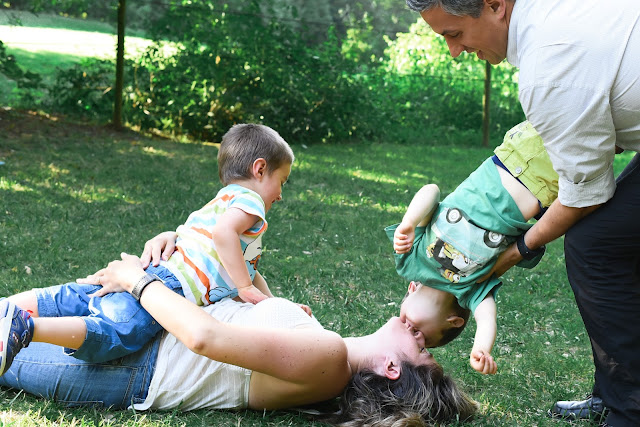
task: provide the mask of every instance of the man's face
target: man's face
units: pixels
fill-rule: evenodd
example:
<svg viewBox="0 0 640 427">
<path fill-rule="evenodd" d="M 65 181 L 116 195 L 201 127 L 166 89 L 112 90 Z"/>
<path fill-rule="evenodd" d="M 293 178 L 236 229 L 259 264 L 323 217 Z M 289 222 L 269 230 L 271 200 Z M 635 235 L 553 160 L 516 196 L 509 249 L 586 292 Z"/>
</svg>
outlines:
<svg viewBox="0 0 640 427">
<path fill-rule="evenodd" d="M 507 5 L 506 0 L 485 0 L 484 7 L 481 15 L 477 18 L 466 16 L 455 16 L 444 11 L 439 6 L 421 13 L 422 18 L 433 30 L 445 38 L 452 57 L 456 58 L 464 51 L 476 54 L 479 59 L 488 61 L 492 64 L 497 64 L 506 58 L 508 31 L 508 21 L 506 11 Z"/>
</svg>

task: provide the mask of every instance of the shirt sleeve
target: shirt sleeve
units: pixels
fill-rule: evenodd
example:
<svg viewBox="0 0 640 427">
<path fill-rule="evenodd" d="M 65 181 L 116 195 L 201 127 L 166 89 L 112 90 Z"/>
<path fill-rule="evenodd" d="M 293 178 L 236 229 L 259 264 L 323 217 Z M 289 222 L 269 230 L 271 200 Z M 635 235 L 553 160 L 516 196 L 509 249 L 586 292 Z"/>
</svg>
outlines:
<svg viewBox="0 0 640 427">
<path fill-rule="evenodd" d="M 267 225 L 265 207 L 263 201 L 257 193 L 251 192 L 242 192 L 244 193 L 237 194 L 231 201 L 228 207 L 240 209 L 248 214 L 256 216 L 261 219 L 248 230 L 248 233 L 260 233 L 267 229 Z"/>
<path fill-rule="evenodd" d="M 609 87 L 590 84 L 590 70 L 598 69 L 582 58 L 589 55 L 582 55 L 579 47 L 568 45 L 555 45 L 542 48 L 536 54 L 534 69 L 535 76 L 529 85 L 520 88 L 520 100 L 528 120 L 541 135 L 554 167 L 559 175 L 559 199 L 563 205 L 573 207 L 585 207 L 603 203 L 611 198 L 615 190 L 615 180 L 613 170 L 616 137 L 609 99 Z M 576 59 L 570 62 L 567 57 Z"/>
<path fill-rule="evenodd" d="M 615 152 L 615 135 L 608 102 L 602 95 L 594 94 L 584 89 L 535 86 L 521 91 L 521 101 L 529 119 L 540 133 L 555 169 L 559 175 L 559 199 L 563 205 L 573 207 L 584 207 L 604 203 L 612 197 L 615 190 L 615 182 L 613 170 L 613 159 Z M 553 111 L 554 115 L 547 112 Z"/>
</svg>

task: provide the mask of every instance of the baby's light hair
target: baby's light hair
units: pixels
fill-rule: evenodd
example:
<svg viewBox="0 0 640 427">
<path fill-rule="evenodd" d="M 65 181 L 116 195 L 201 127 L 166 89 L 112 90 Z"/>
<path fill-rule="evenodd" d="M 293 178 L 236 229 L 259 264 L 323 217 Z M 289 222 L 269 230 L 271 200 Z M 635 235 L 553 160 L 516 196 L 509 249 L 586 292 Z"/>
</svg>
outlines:
<svg viewBox="0 0 640 427">
<path fill-rule="evenodd" d="M 286 141 L 274 130 L 267 126 L 259 124 L 236 124 L 223 136 L 218 155 L 218 171 L 220 180 L 223 185 L 227 185 L 233 181 L 249 179 L 252 177 L 251 170 L 253 164 L 257 159 L 262 158 L 266 161 L 268 175 L 286 164 L 292 164 L 295 158 L 292 150 Z"/>
</svg>

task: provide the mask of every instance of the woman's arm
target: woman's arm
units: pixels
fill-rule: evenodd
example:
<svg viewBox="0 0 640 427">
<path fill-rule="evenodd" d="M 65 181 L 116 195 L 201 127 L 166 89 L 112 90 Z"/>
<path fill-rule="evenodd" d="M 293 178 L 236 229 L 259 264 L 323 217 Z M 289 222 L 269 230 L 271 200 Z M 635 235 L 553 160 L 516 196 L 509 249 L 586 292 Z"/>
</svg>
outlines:
<svg viewBox="0 0 640 427">
<path fill-rule="evenodd" d="M 491 353 L 495 340 L 497 331 L 496 316 L 496 304 L 493 295 L 488 295 L 476 308 L 474 312 L 474 317 L 477 325 L 474 343 L 470 356 L 470 365 L 477 371 L 484 374 L 495 374 L 497 370 L 497 365 L 493 359 Z"/>
<path fill-rule="evenodd" d="M 168 289 L 158 280 L 146 286 L 141 294 L 140 303 L 165 329 L 179 339 L 183 344 L 196 353 L 221 362 L 228 363 L 266 374 L 286 382 L 305 386 L 309 389 L 335 388 L 339 385 L 338 393 L 350 376 L 347 360 L 346 346 L 340 336 L 330 331 L 302 329 L 296 330 L 241 326 L 221 322 L 207 314 L 204 310 Z M 102 281 L 113 286 L 120 286 L 130 293 L 138 281 L 145 274 L 138 257 L 122 254 L 123 261 L 112 261 L 104 271 Z"/>
</svg>

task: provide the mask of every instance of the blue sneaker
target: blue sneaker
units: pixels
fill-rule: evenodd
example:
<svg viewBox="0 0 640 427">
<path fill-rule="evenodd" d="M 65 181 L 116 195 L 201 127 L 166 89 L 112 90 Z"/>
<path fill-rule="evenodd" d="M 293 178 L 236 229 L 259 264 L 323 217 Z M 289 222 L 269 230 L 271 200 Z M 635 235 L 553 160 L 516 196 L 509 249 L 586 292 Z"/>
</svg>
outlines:
<svg viewBox="0 0 640 427">
<path fill-rule="evenodd" d="M 33 337 L 34 329 L 34 322 L 29 312 L 20 309 L 12 302 L 5 300 L 0 301 L 0 377 L 10 368 L 14 358 L 19 351 L 28 346 Z"/>
</svg>

